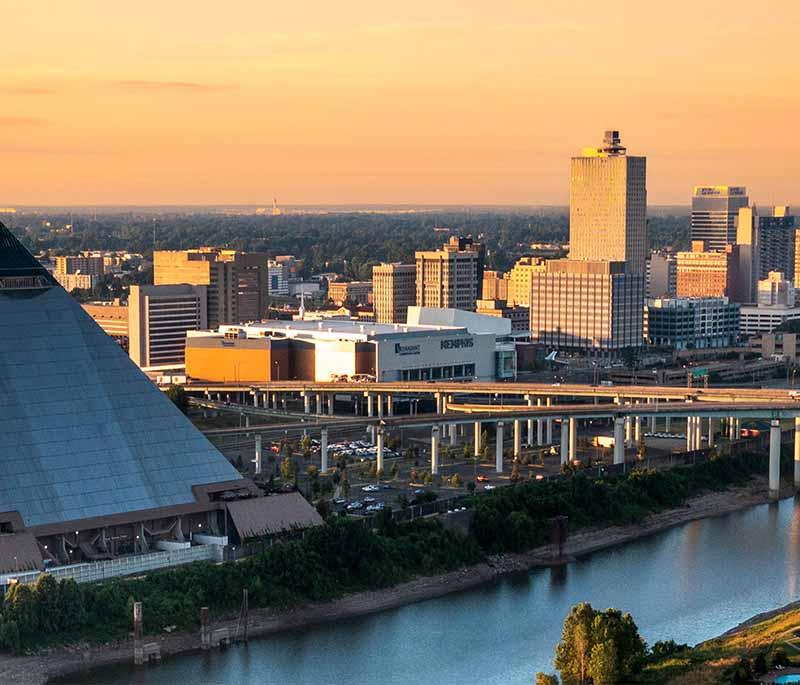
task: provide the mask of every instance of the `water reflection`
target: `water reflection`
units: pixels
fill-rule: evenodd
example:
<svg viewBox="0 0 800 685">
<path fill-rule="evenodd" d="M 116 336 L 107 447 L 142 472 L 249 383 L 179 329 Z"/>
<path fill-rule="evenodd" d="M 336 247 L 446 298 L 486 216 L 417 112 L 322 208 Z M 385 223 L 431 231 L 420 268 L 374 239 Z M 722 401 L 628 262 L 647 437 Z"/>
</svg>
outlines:
<svg viewBox="0 0 800 685">
<path fill-rule="evenodd" d="M 248 648 L 235 647 L 224 653 L 168 659 L 161 666 L 136 671 L 136 681 L 145 685 L 168 682 L 347 684 L 398 683 L 529 684 L 536 670 L 552 670 L 552 657 L 564 617 L 573 603 L 589 601 L 599 608 L 613 606 L 632 613 L 648 642 L 669 638 L 692 644 L 718 634 L 757 613 L 778 607 L 798 598 L 800 567 L 800 510 L 791 499 L 774 506 L 766 505 L 726 516 L 694 522 L 615 548 L 598 552 L 567 565 L 536 570 L 485 587 L 386 612 L 251 641 Z M 85 682 L 131 681 L 130 666 L 88 676 Z"/>
</svg>

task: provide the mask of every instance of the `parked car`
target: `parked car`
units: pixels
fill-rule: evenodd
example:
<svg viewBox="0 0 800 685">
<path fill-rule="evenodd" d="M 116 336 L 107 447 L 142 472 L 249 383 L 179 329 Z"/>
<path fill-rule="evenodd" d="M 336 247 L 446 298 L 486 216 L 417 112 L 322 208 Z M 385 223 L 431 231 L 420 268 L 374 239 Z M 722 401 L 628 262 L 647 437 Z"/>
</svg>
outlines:
<svg viewBox="0 0 800 685">
<path fill-rule="evenodd" d="M 475 479 L 476 479 L 477 482 L 489 482 L 489 478 L 485 475 L 477 475 Z"/>
</svg>

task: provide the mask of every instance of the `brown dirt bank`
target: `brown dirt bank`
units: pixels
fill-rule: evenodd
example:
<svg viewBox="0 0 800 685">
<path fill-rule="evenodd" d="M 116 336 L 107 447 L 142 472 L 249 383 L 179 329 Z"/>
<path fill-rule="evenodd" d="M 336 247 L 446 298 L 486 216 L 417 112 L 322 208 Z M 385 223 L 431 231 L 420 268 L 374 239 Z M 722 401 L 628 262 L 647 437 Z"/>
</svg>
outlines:
<svg viewBox="0 0 800 685">
<path fill-rule="evenodd" d="M 265 635 L 340 619 L 382 611 L 468 589 L 494 580 L 505 574 L 553 565 L 549 548 L 542 547 L 523 554 L 511 554 L 493 558 L 484 563 L 439 576 L 423 577 L 388 589 L 353 594 L 332 602 L 305 605 L 291 610 L 258 609 L 251 611 L 249 636 Z M 694 520 L 721 515 L 767 502 L 767 479 L 758 477 L 744 487 L 706 494 L 691 500 L 683 507 L 651 515 L 640 524 L 586 529 L 571 535 L 564 547 L 568 558 L 583 555 L 645 536 Z M 0 682 L 42 684 L 53 678 L 100 666 L 127 662 L 132 664 L 133 647 L 130 639 L 108 644 L 82 644 L 50 650 L 37 656 L 0 657 Z M 160 644 L 163 657 L 198 651 L 199 632 L 182 632 L 149 637 Z M 236 628 L 234 619 L 215 622 L 214 627 L 226 625 Z M 787 489 L 783 496 L 791 496 L 794 492 Z"/>
</svg>

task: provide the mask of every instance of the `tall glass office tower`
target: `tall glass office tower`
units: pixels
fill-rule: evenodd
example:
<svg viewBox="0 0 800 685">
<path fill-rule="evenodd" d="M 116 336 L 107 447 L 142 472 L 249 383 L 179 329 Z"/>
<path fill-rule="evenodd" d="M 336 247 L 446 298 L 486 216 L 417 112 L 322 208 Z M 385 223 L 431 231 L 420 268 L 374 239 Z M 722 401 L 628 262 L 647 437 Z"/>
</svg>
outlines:
<svg viewBox="0 0 800 685">
<path fill-rule="evenodd" d="M 692 193 L 691 241 L 701 240 L 705 242 L 705 249 L 711 251 L 723 250 L 726 244 L 736 244 L 737 218 L 740 207 L 748 207 L 749 201 L 745 187 L 718 185 L 720 186 L 695 186 Z"/>
</svg>

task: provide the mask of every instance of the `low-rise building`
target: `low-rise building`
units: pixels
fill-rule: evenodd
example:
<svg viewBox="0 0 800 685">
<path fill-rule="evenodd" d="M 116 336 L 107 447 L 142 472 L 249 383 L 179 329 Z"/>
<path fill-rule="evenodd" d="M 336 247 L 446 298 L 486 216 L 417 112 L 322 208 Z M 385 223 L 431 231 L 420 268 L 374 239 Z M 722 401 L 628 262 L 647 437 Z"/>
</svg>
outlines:
<svg viewBox="0 0 800 685">
<path fill-rule="evenodd" d="M 782 272 L 771 271 L 765 279 L 759 280 L 757 287 L 757 304 L 760 306 L 778 306 L 793 307 L 795 303 L 795 288 L 793 283 L 785 278 Z"/>
<path fill-rule="evenodd" d="M 109 302 L 99 301 L 87 303 L 80 305 L 106 333 L 117 341 L 127 350 L 128 346 L 129 333 L 128 308 L 127 304 L 122 304 L 119 299 Z"/>
<path fill-rule="evenodd" d="M 91 274 L 77 273 L 61 273 L 57 272 L 53 274 L 56 281 L 68 292 L 78 289 L 81 290 L 91 290 L 96 286 L 99 280 L 99 276 Z"/>
<path fill-rule="evenodd" d="M 646 341 L 648 345 L 671 348 L 677 350 L 714 348 L 732 346 L 739 336 L 739 305 L 724 298 L 656 298 L 647 300 L 644 320 Z"/>
<path fill-rule="evenodd" d="M 780 332 L 782 333 L 765 333 L 760 336 L 760 345 L 763 358 L 780 358 L 793 363 L 797 363 L 798 359 L 798 333 Z"/>
<path fill-rule="evenodd" d="M 708 251 L 703 240 L 694 240 L 692 244 L 692 252 L 677 252 L 676 297 L 706 298 L 711 297 L 727 297 L 741 301 L 736 295 L 737 291 L 736 279 L 738 259 L 738 246 L 728 244 L 722 251 Z"/>
<path fill-rule="evenodd" d="M 332 301 L 336 306 L 341 306 L 347 303 L 362 305 L 372 304 L 373 284 L 371 280 L 369 281 L 333 281 L 328 283 L 328 299 Z"/>
<path fill-rule="evenodd" d="M 328 381 L 335 377 L 366 375 L 380 381 L 396 381 L 466 379 L 492 380 L 496 378 L 496 335 L 492 333 L 473 334 L 466 327 L 361 323 L 333 319 L 325 321 L 266 321 L 238 326 L 221 326 L 219 331 L 188 332 L 186 347 L 186 372 L 189 377 L 212 381 L 236 380 L 242 382 L 256 382 L 274 379 Z"/>
<path fill-rule="evenodd" d="M 771 332 L 786 321 L 800 319 L 800 307 L 770 306 L 742 306 L 740 310 L 740 336 L 745 337 Z"/>
<path fill-rule="evenodd" d="M 512 331 L 530 331 L 530 311 L 528 307 L 518 306 L 509 306 L 506 301 L 494 299 L 481 299 L 476 301 L 476 313 L 489 316 L 507 319 L 511 321 L 511 327 Z"/>
</svg>

